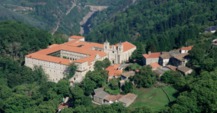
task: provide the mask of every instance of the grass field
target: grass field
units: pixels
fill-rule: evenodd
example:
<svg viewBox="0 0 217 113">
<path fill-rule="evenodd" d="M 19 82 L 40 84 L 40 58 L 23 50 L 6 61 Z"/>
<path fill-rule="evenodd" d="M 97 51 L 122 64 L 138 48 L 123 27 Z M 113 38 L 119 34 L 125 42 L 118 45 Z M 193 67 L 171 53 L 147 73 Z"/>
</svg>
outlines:
<svg viewBox="0 0 217 113">
<path fill-rule="evenodd" d="M 175 97 L 172 95 L 177 92 L 176 91 L 172 86 L 163 86 L 165 87 L 161 87 L 165 90 L 163 91 L 161 88 L 151 87 L 153 88 L 147 88 L 135 89 L 134 93 L 138 95 L 137 99 L 135 101 L 130 107 L 132 109 L 140 107 L 144 107 L 144 106 L 151 109 L 153 111 L 159 111 L 164 108 L 164 107 L 168 105 L 169 101 L 170 98 L 171 101 L 175 100 Z M 166 95 L 164 92 L 164 91 L 168 94 Z M 166 96 L 168 95 L 168 97 Z M 169 99 L 167 98 L 169 97 Z"/>
</svg>

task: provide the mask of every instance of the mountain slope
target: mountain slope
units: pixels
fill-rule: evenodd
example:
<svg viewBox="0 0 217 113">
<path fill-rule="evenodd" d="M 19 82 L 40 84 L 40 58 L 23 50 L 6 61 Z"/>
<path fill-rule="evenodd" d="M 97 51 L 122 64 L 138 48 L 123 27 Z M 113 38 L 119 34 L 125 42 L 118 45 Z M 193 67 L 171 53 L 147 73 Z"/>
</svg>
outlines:
<svg viewBox="0 0 217 113">
<path fill-rule="evenodd" d="M 92 0 L 56 0 L 58 1 L 50 0 L 19 0 L 21 1 L 13 0 L 3 0 L 1 1 L 0 2 L 0 20 L 15 20 L 23 22 L 49 31 L 53 34 L 57 32 L 60 32 L 68 34 L 78 34 L 80 31 L 80 23 L 83 19 L 91 10 L 89 6 L 98 6 L 117 7 L 123 4 L 128 4 L 128 2 L 124 0 Z M 129 0 L 127 1 L 131 1 L 133 0 Z"/>
<path fill-rule="evenodd" d="M 93 29 L 87 36 L 88 40 L 102 42 L 106 40 L 105 38 L 114 43 L 115 42 L 124 41 L 126 40 L 138 43 L 139 41 L 147 51 L 149 50 L 153 51 L 160 50 L 167 50 L 184 45 L 188 45 L 185 40 L 189 39 L 195 40 L 198 36 L 198 32 L 203 31 L 205 27 L 217 24 L 216 23 L 217 8 L 215 5 L 217 1 L 209 0 L 210 1 L 198 0 L 185 1 L 181 0 L 151 0 L 153 1 L 145 0 L 139 0 L 136 5 L 132 6 L 125 11 L 106 21 L 93 28 Z"/>
</svg>

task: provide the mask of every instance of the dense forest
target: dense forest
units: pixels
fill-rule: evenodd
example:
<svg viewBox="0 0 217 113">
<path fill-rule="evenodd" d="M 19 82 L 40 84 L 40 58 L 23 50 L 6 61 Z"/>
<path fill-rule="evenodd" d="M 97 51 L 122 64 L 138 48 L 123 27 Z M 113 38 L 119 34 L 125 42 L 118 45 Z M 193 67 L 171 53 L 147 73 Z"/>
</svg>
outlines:
<svg viewBox="0 0 217 113">
<path fill-rule="evenodd" d="M 216 16 L 217 14 L 215 5 L 217 1 L 209 0 L 189 0 L 191 1 L 183 0 L 138 0 L 135 5 L 131 6 L 127 10 L 123 12 L 118 14 L 104 22 L 94 27 L 92 31 L 87 35 L 88 40 L 102 42 L 106 40 L 106 39 L 114 43 L 127 40 L 133 42 L 138 45 L 142 45 L 144 49 L 143 52 L 150 50 L 153 51 L 163 51 L 179 47 L 185 45 L 189 45 L 191 44 L 185 41 L 190 40 L 195 40 L 198 36 L 199 32 L 203 32 L 206 27 L 216 24 Z M 138 44 L 139 41 L 142 44 Z"/>
<path fill-rule="evenodd" d="M 95 24 L 93 29 L 87 38 L 94 41 L 103 42 L 106 38 L 113 43 L 126 40 L 134 42 L 137 46 L 137 50 L 133 55 L 133 59 L 140 59 L 142 53 L 149 50 L 154 51 L 164 51 L 186 45 L 192 45 L 194 46 L 190 53 L 190 60 L 187 65 L 195 71 L 188 76 L 183 76 L 176 72 L 170 71 L 164 74 L 159 81 L 166 84 L 169 84 L 178 91 L 175 95 L 176 100 L 171 102 L 158 112 L 165 113 L 213 113 L 217 112 L 217 81 L 217 46 L 212 44 L 212 40 L 217 38 L 217 33 L 213 34 L 209 33 L 204 33 L 205 28 L 216 24 L 217 13 L 215 5 L 217 1 L 211 0 L 192 0 L 188 1 L 174 0 L 138 0 L 136 4 L 123 11 L 112 16 L 105 22 L 99 25 Z M 7 21 L 5 22 L 0 22 L 0 85 L 0 112 L 5 113 L 24 112 L 28 112 L 54 113 L 64 97 L 70 97 L 69 104 L 70 107 L 63 110 L 62 113 L 82 113 L 86 112 L 91 113 L 150 113 L 155 112 L 150 109 L 145 107 L 131 108 L 125 108 L 122 104 L 117 104 L 97 106 L 92 104 L 90 95 L 93 93 L 93 89 L 104 86 L 107 92 L 114 93 L 123 89 L 123 93 L 131 92 L 136 88 L 142 88 L 153 87 L 156 81 L 156 77 L 151 71 L 150 67 L 146 67 L 136 64 L 129 67 L 132 70 L 140 69 L 141 71 L 136 73 L 136 77 L 130 78 L 135 82 L 136 87 L 129 83 L 124 87 L 118 88 L 117 81 L 112 81 L 108 83 L 105 68 L 111 63 L 107 60 L 95 62 L 95 71 L 88 72 L 84 81 L 80 84 L 76 84 L 73 88 L 69 86 L 68 79 L 62 79 L 57 83 L 49 82 L 46 75 L 40 67 L 37 67 L 33 70 L 24 66 L 24 56 L 29 53 L 45 48 L 49 45 L 55 43 L 61 43 L 65 41 L 66 35 L 57 34 L 53 36 L 46 31 L 38 29 L 22 23 L 13 21 Z M 109 14 L 109 11 L 96 14 L 99 15 L 105 13 Z M 100 4 L 109 4 L 109 3 L 101 1 Z M 104 21 L 104 17 L 97 19 Z M 72 65 L 72 74 L 75 69 Z M 96 2 L 89 0 L 89 3 Z"/>
<path fill-rule="evenodd" d="M 81 24 L 79 24 L 85 16 L 90 10 L 90 8 L 86 6 L 88 5 L 99 6 L 108 6 L 110 11 L 111 12 L 110 15 L 104 14 L 104 18 L 106 18 L 112 14 L 117 12 L 113 11 L 116 10 L 120 10 L 124 8 L 123 6 L 126 5 L 130 4 L 132 0 L 126 0 L 128 1 L 122 0 L 63 0 L 59 1 L 47 0 L 18 0 L 20 1 L 14 0 L 1 0 L 0 3 L 0 21 L 9 20 L 14 20 L 22 22 L 38 28 L 43 29 L 49 31 L 53 33 L 57 31 L 58 32 L 64 33 L 69 35 L 72 34 L 78 34 L 80 29 Z M 98 14 L 93 17 L 98 17 Z M 96 25 L 99 22 L 95 22 Z"/>
<path fill-rule="evenodd" d="M 40 67 L 37 67 L 33 70 L 23 66 L 22 62 L 23 56 L 21 55 L 33 51 L 35 51 L 41 48 L 45 48 L 50 43 L 56 43 L 53 37 L 45 32 L 17 22 L 1 22 L 0 26 L 8 29 L 0 29 L 0 40 L 4 39 L 5 45 L 13 45 L 15 42 L 21 45 L 26 41 L 26 45 L 31 44 L 31 48 L 24 48 L 28 46 L 19 46 L 24 49 L 19 50 L 22 54 L 11 54 L 14 52 L 6 51 L 0 56 L 0 79 L 1 83 L 0 88 L 0 111 L 4 113 L 23 112 L 49 112 L 51 113 L 56 112 L 58 104 L 62 102 L 62 97 L 70 97 L 69 103 L 70 107 L 61 111 L 64 113 L 73 112 L 80 113 L 84 112 L 97 113 L 105 112 L 124 113 L 128 112 L 137 113 L 153 113 L 150 109 L 145 107 L 137 108 L 126 108 L 119 104 L 114 104 L 110 106 L 106 105 L 100 106 L 95 106 L 91 103 L 91 99 L 89 95 L 93 93 L 93 89 L 103 86 L 108 87 L 107 91 L 117 89 L 117 82 L 115 81 L 108 84 L 106 79 L 106 72 L 102 69 L 111 64 L 107 61 L 99 62 L 95 63 L 95 71 L 88 73 L 84 81 L 73 88 L 70 87 L 67 79 L 63 79 L 57 83 L 49 82 L 48 83 L 46 75 Z M 192 112 L 196 113 L 207 112 L 216 112 L 216 104 L 217 100 L 215 99 L 217 92 L 217 81 L 216 77 L 217 71 L 217 62 L 216 55 L 217 47 L 211 44 L 213 39 L 217 38 L 217 34 L 204 33 L 199 35 L 196 41 L 192 42 L 194 47 L 190 54 L 191 59 L 188 66 L 194 69 L 194 73 L 188 76 L 180 76 L 180 74 L 173 72 L 168 72 L 163 75 L 162 82 L 168 83 L 178 90 L 176 95 L 177 99 L 171 103 L 164 109 L 160 112 L 183 113 L 187 113 Z M 138 87 L 151 87 L 156 80 L 148 67 L 141 67 L 141 72 L 133 78 Z M 37 40 L 37 38 L 41 37 L 48 42 L 39 41 L 38 43 L 32 44 L 30 40 L 29 40 L 31 36 L 31 40 Z M 128 92 L 134 88 L 129 84 L 128 88 L 121 89 Z M 1 46 L 2 50 L 6 50 L 12 47 L 9 46 Z M 143 76 L 144 73 L 149 73 L 147 76 Z M 12 34 L 9 33 L 13 30 Z"/>
</svg>

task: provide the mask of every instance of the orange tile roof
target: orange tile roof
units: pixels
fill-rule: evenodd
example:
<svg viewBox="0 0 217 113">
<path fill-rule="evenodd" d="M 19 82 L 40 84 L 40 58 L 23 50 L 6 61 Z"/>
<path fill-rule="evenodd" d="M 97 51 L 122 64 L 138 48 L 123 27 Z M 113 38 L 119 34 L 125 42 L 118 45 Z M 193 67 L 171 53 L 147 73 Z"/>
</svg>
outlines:
<svg viewBox="0 0 217 113">
<path fill-rule="evenodd" d="M 70 36 L 69 38 L 76 39 L 81 39 L 85 37 L 81 36 L 78 36 L 72 35 L 74 36 Z"/>
<path fill-rule="evenodd" d="M 154 53 L 144 54 L 143 53 L 143 57 L 146 58 L 156 58 L 160 57 L 161 53 L 159 52 Z"/>
<path fill-rule="evenodd" d="M 73 40 L 62 44 L 54 44 L 45 49 L 40 50 L 34 53 L 25 56 L 27 57 L 42 60 L 51 62 L 58 63 L 66 65 L 68 65 L 73 62 L 71 61 L 68 59 L 67 59 L 56 57 L 49 55 L 49 54 L 63 50 L 64 51 L 66 51 L 78 53 L 86 55 L 86 57 L 84 58 L 73 61 L 74 62 L 82 63 L 84 62 L 88 62 L 89 64 L 90 65 L 92 61 L 94 61 L 96 56 L 98 55 L 101 57 L 105 57 L 107 54 L 103 51 L 99 51 L 104 49 L 104 45 L 102 44 L 91 42 L 86 42 L 77 40 Z M 123 45 L 124 51 L 130 50 L 131 49 L 135 47 L 137 47 L 128 42 L 124 42 Z M 78 39 L 84 38 L 85 37 L 79 36 L 72 36 L 69 38 Z"/>
<path fill-rule="evenodd" d="M 126 41 L 126 42 L 121 43 L 123 44 L 123 50 L 124 52 L 129 50 L 133 48 L 136 48 L 136 46 Z"/>
<path fill-rule="evenodd" d="M 162 67 L 157 63 L 152 63 L 150 64 L 151 68 L 155 68 Z"/>
<path fill-rule="evenodd" d="M 52 62 L 61 64 L 68 65 L 73 62 L 68 59 L 65 59 L 57 57 L 46 55 L 35 53 L 33 53 L 26 56 L 26 57 L 35 59 L 39 59 L 40 60 Z"/>
<path fill-rule="evenodd" d="M 131 49 L 136 48 L 136 46 L 126 41 L 120 44 L 124 45 L 123 46 L 123 52 L 127 51 Z M 111 46 L 110 47 L 114 46 L 117 47 L 119 43 Z"/>
<path fill-rule="evenodd" d="M 88 62 L 90 65 L 92 61 L 94 61 L 95 58 L 98 54 L 100 57 L 104 57 L 108 54 L 104 53 L 106 52 L 94 50 L 94 47 L 99 48 L 103 48 L 103 44 L 88 42 L 84 42 L 76 40 L 73 41 L 67 42 L 63 44 L 54 44 L 45 49 L 40 50 L 34 53 L 25 56 L 27 57 L 41 60 L 46 61 L 63 64 L 66 65 L 68 65 L 73 62 L 71 61 L 68 59 L 67 59 L 56 57 L 49 55 L 49 54 L 60 51 L 61 50 L 73 52 L 82 54 L 87 55 L 87 57 L 73 61 L 79 63 Z M 71 36 L 74 37 L 78 38 L 81 36 Z"/>
<path fill-rule="evenodd" d="M 48 47 L 49 48 L 50 48 L 58 46 L 60 44 L 53 44 Z"/>
<path fill-rule="evenodd" d="M 186 47 L 182 47 L 181 50 L 192 50 L 193 46 L 188 46 Z"/>
<path fill-rule="evenodd" d="M 122 70 L 120 70 L 117 68 L 121 65 L 119 64 L 114 64 L 114 65 L 107 67 L 106 70 L 108 71 L 108 75 L 111 76 L 120 76 L 122 74 Z"/>
</svg>

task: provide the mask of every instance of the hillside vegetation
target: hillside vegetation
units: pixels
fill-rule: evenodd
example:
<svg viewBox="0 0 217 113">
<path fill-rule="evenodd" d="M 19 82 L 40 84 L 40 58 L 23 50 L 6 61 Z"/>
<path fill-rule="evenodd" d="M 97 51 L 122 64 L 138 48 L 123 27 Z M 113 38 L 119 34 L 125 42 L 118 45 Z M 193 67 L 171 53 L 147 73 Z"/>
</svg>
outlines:
<svg viewBox="0 0 217 113">
<path fill-rule="evenodd" d="M 0 21 L 5 20 L 14 20 L 19 21 L 36 27 L 52 32 L 50 33 L 54 33 L 58 32 L 68 34 L 68 35 L 73 34 L 78 34 L 80 30 L 80 24 L 79 24 L 85 16 L 91 10 L 86 6 L 89 5 L 100 6 L 117 7 L 121 10 L 122 9 L 118 6 L 123 4 L 127 5 L 129 1 L 133 1 L 131 0 L 126 1 L 124 0 L 18 0 L 20 1 L 14 0 L 1 0 L 0 3 Z M 104 15 L 106 17 L 110 15 Z"/>
<path fill-rule="evenodd" d="M 89 72 L 84 80 L 81 84 L 77 84 L 74 88 L 70 87 L 67 79 L 63 79 L 56 83 L 47 81 L 47 76 L 39 66 L 33 70 L 24 66 L 23 61 L 26 54 L 42 49 L 53 43 L 61 43 L 64 36 L 58 34 L 53 36 L 49 33 L 43 30 L 38 29 L 22 23 L 12 21 L 0 22 L 0 102 L 0 113 L 13 113 L 20 112 L 29 113 L 33 112 L 48 113 L 52 113 L 56 112 L 58 106 L 62 101 L 62 97 L 70 97 L 69 104 L 69 108 L 62 110 L 62 113 L 150 113 L 154 112 L 167 113 L 213 113 L 217 112 L 217 81 L 217 46 L 212 44 L 212 40 L 217 38 L 217 33 L 213 34 L 207 33 L 202 33 L 207 26 L 216 25 L 217 11 L 216 5 L 217 1 L 211 0 L 191 0 L 187 1 L 179 0 L 138 0 L 135 4 L 128 9 L 125 9 L 123 13 L 116 13 L 109 18 L 106 22 L 99 25 L 94 24 L 94 28 L 88 36 L 88 39 L 103 42 L 106 38 L 113 43 L 126 40 L 134 42 L 137 46 L 137 52 L 133 53 L 140 57 L 145 50 L 158 51 L 162 51 L 185 45 L 192 45 L 194 46 L 190 53 L 190 60 L 187 65 L 190 68 L 195 69 L 193 73 L 187 76 L 182 76 L 176 73 L 165 73 L 171 78 L 167 83 L 171 89 L 163 89 L 169 94 L 166 100 L 166 96 L 156 90 L 152 92 L 148 92 L 143 95 L 144 89 L 139 89 L 132 86 L 132 89 L 136 88 L 136 92 L 139 96 L 135 103 L 130 107 L 126 108 L 119 104 L 97 106 L 93 104 L 90 96 L 95 88 L 101 87 L 107 85 L 107 72 L 104 70 L 110 63 L 98 61 L 95 65 L 95 71 Z M 135 75 L 145 81 L 139 84 L 151 87 L 156 80 L 152 73 L 150 67 L 141 66 L 141 71 Z M 30 11 L 26 14 L 14 12 L 14 17 L 21 15 L 20 20 L 23 15 L 33 15 L 34 19 L 44 19 Z M 33 3 L 38 0 L 21 0 L 17 5 L 27 6 L 27 4 Z M 10 4 L 15 3 L 16 0 L 2 0 L 1 4 L 5 3 Z M 41 7 L 44 5 L 44 1 L 34 5 Z M 45 13 L 40 8 L 38 14 Z M 68 3 L 66 0 L 60 3 Z M 162 99 L 159 103 L 157 98 Z M 104 21 L 103 17 L 98 19 Z M 147 105 L 140 105 L 148 102 Z M 88 2 L 94 3 L 94 0 Z M 6 8 L 6 11 L 12 12 Z M 104 13 L 98 13 L 99 16 Z M 84 0 L 85 3 L 89 1 Z M 156 103 L 152 104 L 151 101 Z"/>
<path fill-rule="evenodd" d="M 159 0 L 138 0 L 136 4 L 127 9 L 127 10 L 96 26 L 93 29 L 87 36 L 88 40 L 102 42 L 107 39 L 112 42 L 127 41 L 135 42 L 139 46 L 138 42 L 140 42 L 146 50 L 156 51 L 160 51 L 167 50 L 185 45 L 190 45 L 185 41 L 190 40 L 195 40 L 198 36 L 199 32 L 203 32 L 205 27 L 217 24 L 216 23 L 217 8 L 215 5 L 217 1 L 209 0 L 204 1 L 204 0 Z"/>
</svg>

